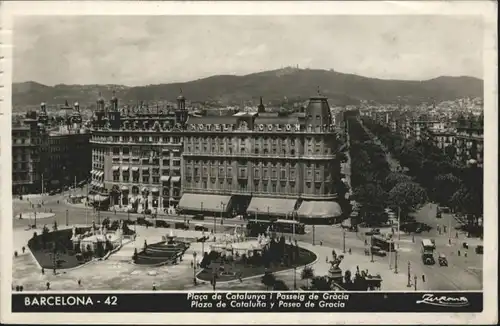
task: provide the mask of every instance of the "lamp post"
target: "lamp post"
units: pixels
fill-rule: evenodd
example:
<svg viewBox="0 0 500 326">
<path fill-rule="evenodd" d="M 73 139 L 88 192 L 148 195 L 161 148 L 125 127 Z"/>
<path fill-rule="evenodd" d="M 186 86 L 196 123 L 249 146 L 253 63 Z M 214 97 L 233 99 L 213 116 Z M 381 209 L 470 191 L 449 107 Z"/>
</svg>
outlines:
<svg viewBox="0 0 500 326">
<path fill-rule="evenodd" d="M 398 246 L 399 248 L 400 234 L 400 217 L 401 213 L 400 206 L 398 206 L 398 224 L 397 228 L 398 236 Z"/>
<path fill-rule="evenodd" d="M 414 278 L 414 290 L 417 291 L 417 275 L 415 275 Z"/>
<path fill-rule="evenodd" d="M 197 260 L 196 262 L 197 253 L 195 252 L 193 252 L 193 284 L 196 285 L 197 285 L 196 276 L 196 272 Z"/>
<path fill-rule="evenodd" d="M 398 272 L 397 267 L 398 269 L 397 263 L 398 253 L 399 252 L 395 251 L 395 264 L 394 273 L 397 274 Z"/>
<path fill-rule="evenodd" d="M 411 269 L 411 264 L 409 260 L 408 263 L 408 280 L 407 287 L 411 287 L 411 275 L 410 277 Z"/>
<path fill-rule="evenodd" d="M 221 203 L 221 225 L 223 225 L 223 218 L 224 220 L 223 214 L 225 205 L 222 201 Z"/>
<path fill-rule="evenodd" d="M 370 237 L 370 250 L 371 258 L 371 262 L 374 262 L 373 247 L 371 244 L 373 243 L 372 240 L 373 235 L 371 236 Z"/>
<path fill-rule="evenodd" d="M 345 229 L 342 229 L 343 233 L 342 231 L 343 235 L 343 253 L 346 253 L 346 245 L 345 241 L 346 239 L 346 234 Z"/>
<path fill-rule="evenodd" d="M 70 225 L 69 224 L 69 212 L 67 208 L 66 211 L 66 215 L 65 213 L 66 221 L 66 226 Z"/>
<path fill-rule="evenodd" d="M 297 267 L 295 265 L 293 269 L 294 269 L 294 290 L 298 289 L 297 288 L 296 277 L 296 271 Z"/>
</svg>

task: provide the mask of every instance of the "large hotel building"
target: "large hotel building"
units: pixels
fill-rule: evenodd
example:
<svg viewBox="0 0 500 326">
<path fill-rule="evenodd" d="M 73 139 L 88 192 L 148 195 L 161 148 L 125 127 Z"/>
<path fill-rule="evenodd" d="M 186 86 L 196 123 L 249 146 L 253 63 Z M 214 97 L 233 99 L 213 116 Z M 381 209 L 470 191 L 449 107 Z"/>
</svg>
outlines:
<svg viewBox="0 0 500 326">
<path fill-rule="evenodd" d="M 118 101 L 114 96 L 108 108 L 101 97 L 97 103 L 97 110 L 93 121 L 92 148 L 93 168 L 91 172 L 93 189 L 109 200 L 112 205 L 140 212 L 146 210 L 161 213 L 175 208 L 185 214 L 200 213 L 221 216 L 244 214 L 260 219 L 272 217 L 285 218 L 297 218 L 312 223 L 328 223 L 342 215 L 340 206 L 336 201 L 342 194 L 336 193 L 341 180 L 340 163 L 336 156 L 339 146 L 327 99 L 319 95 L 311 98 L 307 107 L 298 112 L 288 114 L 267 112 L 261 101 L 257 112 L 241 112 L 227 116 L 193 116 L 188 114 L 184 98 L 181 94 L 177 100 L 177 110 L 159 113 L 143 112 L 127 112 L 118 108 Z"/>
</svg>

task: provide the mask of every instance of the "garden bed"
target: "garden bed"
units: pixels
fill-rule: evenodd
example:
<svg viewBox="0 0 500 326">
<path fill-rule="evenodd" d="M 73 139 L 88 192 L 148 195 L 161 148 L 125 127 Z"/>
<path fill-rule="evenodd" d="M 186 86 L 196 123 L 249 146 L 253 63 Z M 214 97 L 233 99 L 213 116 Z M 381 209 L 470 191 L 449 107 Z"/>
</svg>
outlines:
<svg viewBox="0 0 500 326">
<path fill-rule="evenodd" d="M 270 264 L 268 268 L 263 264 L 259 265 L 251 264 L 246 264 L 241 260 L 237 260 L 226 265 L 231 266 L 231 274 L 220 274 L 216 277 L 218 282 L 224 282 L 262 275 L 267 271 L 273 273 L 291 269 L 299 267 L 313 263 L 318 257 L 312 252 L 303 248 L 298 248 L 299 256 L 291 265 L 279 264 Z M 197 278 L 204 281 L 211 281 L 213 276 L 211 268 L 206 268 L 197 274 Z M 287 244 L 288 248 L 292 246 Z"/>
</svg>

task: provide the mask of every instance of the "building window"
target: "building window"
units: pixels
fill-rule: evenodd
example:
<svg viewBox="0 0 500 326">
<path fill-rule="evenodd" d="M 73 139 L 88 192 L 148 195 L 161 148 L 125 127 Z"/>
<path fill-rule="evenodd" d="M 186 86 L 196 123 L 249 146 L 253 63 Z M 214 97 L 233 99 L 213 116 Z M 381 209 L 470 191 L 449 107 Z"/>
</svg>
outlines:
<svg viewBox="0 0 500 326">
<path fill-rule="evenodd" d="M 154 176 L 153 179 L 153 183 L 158 184 L 160 180 L 160 178 L 156 176 Z"/>
<path fill-rule="evenodd" d="M 286 180 L 286 170 L 284 169 L 281 170 L 281 175 L 280 179 L 282 180 Z"/>
<path fill-rule="evenodd" d="M 149 183 L 149 176 L 143 176 L 142 178 L 142 182 L 145 183 Z"/>
<path fill-rule="evenodd" d="M 130 177 L 129 173 L 125 173 L 124 171 L 123 176 L 123 182 L 129 182 Z"/>
<path fill-rule="evenodd" d="M 272 183 L 272 192 L 275 193 L 277 192 L 277 187 L 276 183 Z"/>
<path fill-rule="evenodd" d="M 260 177 L 259 173 L 259 169 L 255 168 L 257 169 L 254 169 L 254 178 L 258 178 L 257 179 Z"/>
</svg>

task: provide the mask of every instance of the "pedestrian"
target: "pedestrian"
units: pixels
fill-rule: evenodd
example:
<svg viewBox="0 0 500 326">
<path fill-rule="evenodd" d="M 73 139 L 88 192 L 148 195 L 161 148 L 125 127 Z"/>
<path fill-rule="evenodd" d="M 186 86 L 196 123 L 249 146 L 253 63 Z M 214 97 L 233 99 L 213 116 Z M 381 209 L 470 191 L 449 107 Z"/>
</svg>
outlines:
<svg viewBox="0 0 500 326">
<path fill-rule="evenodd" d="M 322 240 L 321 242 L 320 240 L 320 246 L 324 245 L 323 244 Z"/>
<path fill-rule="evenodd" d="M 328 263 L 328 256 L 326 256 L 326 263 Z"/>
<path fill-rule="evenodd" d="M 448 242 L 450 246 L 451 244 L 451 239 L 449 237 Z"/>
<path fill-rule="evenodd" d="M 458 250 L 458 256 L 462 255 L 461 254 L 460 250 Z"/>
<path fill-rule="evenodd" d="M 56 275 L 56 268 L 53 269 L 53 274 Z"/>
<path fill-rule="evenodd" d="M 19 287 L 19 291 L 22 292 L 23 292 L 23 287 L 21 284 Z"/>
<path fill-rule="evenodd" d="M 444 225 L 443 228 L 444 233 L 446 233 L 447 229 L 446 225 L 445 227 Z"/>
<path fill-rule="evenodd" d="M 81 279 L 78 279 L 78 285 L 81 286 Z"/>
<path fill-rule="evenodd" d="M 425 282 L 425 276 L 423 273 L 422 278 L 422 282 Z"/>
<path fill-rule="evenodd" d="M 45 273 L 45 271 L 43 267 L 42 266 L 41 272 L 43 276 Z"/>
<path fill-rule="evenodd" d="M 467 257 L 467 252 L 465 251 L 464 253 L 464 257 Z"/>
<path fill-rule="evenodd" d="M 364 240 L 364 244 L 366 247 L 367 243 L 367 239 Z"/>
<path fill-rule="evenodd" d="M 459 236 L 458 237 L 458 232 L 457 230 L 455 237 L 456 235 L 457 240 Z"/>
<path fill-rule="evenodd" d="M 156 284 L 154 283 L 153 282 L 152 289 L 154 291 L 158 290 L 156 288 Z"/>
<path fill-rule="evenodd" d="M 17 285 L 15 288 L 16 292 L 19 292 L 20 290 L 20 286 Z"/>
<path fill-rule="evenodd" d="M 50 282 L 47 282 L 46 285 L 46 289 L 49 290 L 50 290 Z"/>
<path fill-rule="evenodd" d="M 352 254 L 351 248 L 350 247 L 348 252 L 350 253 L 348 254 Z"/>
<path fill-rule="evenodd" d="M 23 245 L 22 250 L 23 255 L 25 253 L 25 249 L 26 249 Z"/>
</svg>

